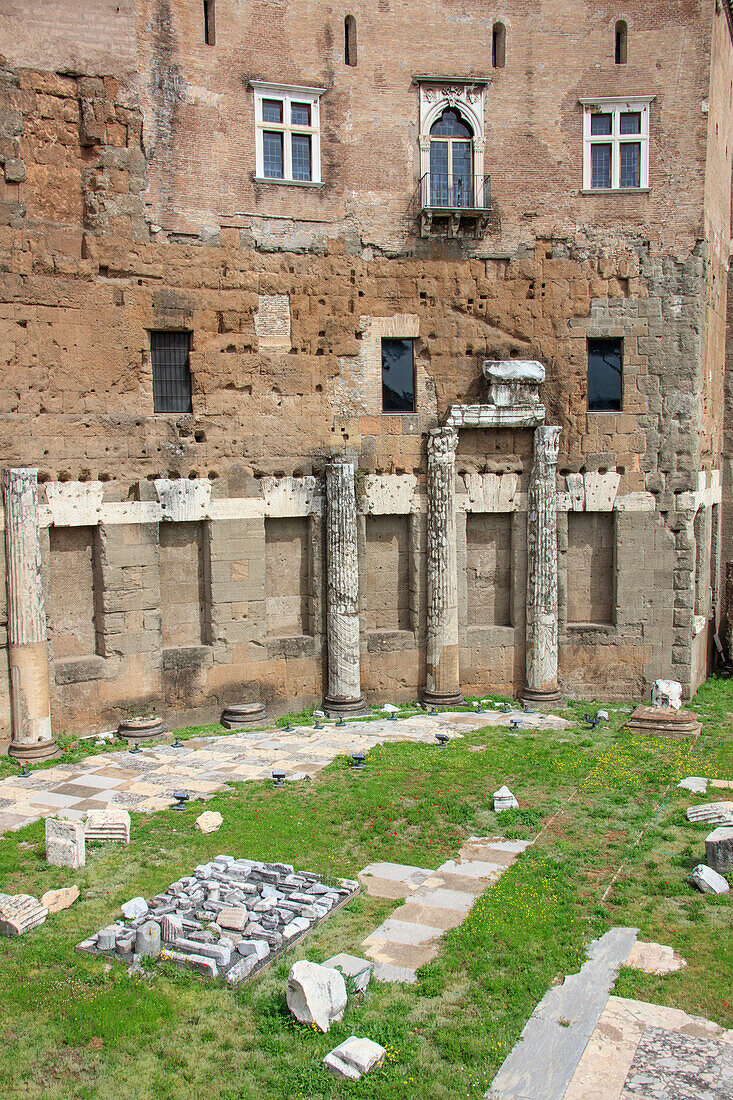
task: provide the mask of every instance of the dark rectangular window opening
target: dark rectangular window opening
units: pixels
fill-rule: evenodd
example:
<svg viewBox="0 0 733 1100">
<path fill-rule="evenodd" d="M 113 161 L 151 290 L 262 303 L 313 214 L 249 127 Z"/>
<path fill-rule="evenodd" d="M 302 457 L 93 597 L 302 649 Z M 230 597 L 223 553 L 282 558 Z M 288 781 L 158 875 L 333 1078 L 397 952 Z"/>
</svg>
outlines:
<svg viewBox="0 0 733 1100">
<path fill-rule="evenodd" d="M 622 339 L 597 338 L 589 338 L 587 343 L 588 357 L 588 411 L 593 412 L 620 411 L 622 406 L 622 385 L 623 343 Z"/>
<path fill-rule="evenodd" d="M 410 413 L 415 411 L 415 393 L 413 339 L 390 339 L 384 338 L 381 342 L 382 364 L 382 412 L 387 413 Z"/>
<path fill-rule="evenodd" d="M 155 413 L 192 413 L 192 389 L 190 367 L 190 333 L 177 331 L 154 331 L 150 333 L 153 382 L 153 401 Z"/>
<path fill-rule="evenodd" d="M 215 45 L 215 0 L 203 0 L 204 30 L 204 43 L 211 46 Z"/>
</svg>

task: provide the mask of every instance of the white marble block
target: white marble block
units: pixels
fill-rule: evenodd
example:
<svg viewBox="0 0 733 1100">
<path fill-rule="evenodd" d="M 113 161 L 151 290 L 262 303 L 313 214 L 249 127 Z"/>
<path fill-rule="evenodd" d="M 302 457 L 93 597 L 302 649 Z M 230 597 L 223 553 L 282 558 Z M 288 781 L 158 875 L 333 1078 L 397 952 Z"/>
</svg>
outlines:
<svg viewBox="0 0 733 1100">
<path fill-rule="evenodd" d="M 45 825 L 46 853 L 46 861 L 52 865 L 69 867 L 75 869 L 85 865 L 85 835 L 84 824 L 80 821 L 76 821 L 60 818 L 47 818 Z"/>
</svg>

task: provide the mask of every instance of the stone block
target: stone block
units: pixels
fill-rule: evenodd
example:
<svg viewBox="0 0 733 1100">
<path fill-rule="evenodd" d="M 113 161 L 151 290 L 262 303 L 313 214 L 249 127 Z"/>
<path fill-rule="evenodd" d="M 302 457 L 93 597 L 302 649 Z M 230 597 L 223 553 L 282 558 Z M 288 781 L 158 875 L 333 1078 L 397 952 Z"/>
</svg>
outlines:
<svg viewBox="0 0 733 1100">
<path fill-rule="evenodd" d="M 85 841 L 84 826 L 82 822 L 61 818 L 47 818 L 45 825 L 46 851 L 46 862 L 56 866 L 64 866 L 76 869 L 85 865 Z"/>
<path fill-rule="evenodd" d="M 223 823 L 223 817 L 219 812 L 205 811 L 196 819 L 195 824 L 198 829 L 203 833 L 210 833 L 218 830 Z"/>
<path fill-rule="evenodd" d="M 695 867 L 691 875 L 691 881 L 701 892 L 705 893 L 724 894 L 729 892 L 730 888 L 725 878 L 714 870 L 703 863 Z"/>
<path fill-rule="evenodd" d="M 89 811 L 87 815 L 84 830 L 86 840 L 105 841 L 115 841 L 125 845 L 129 844 L 130 834 L 130 814 L 126 809 L 109 806 L 103 809 Z"/>
<path fill-rule="evenodd" d="M 500 812 L 507 809 L 514 809 L 518 808 L 518 801 L 508 787 L 503 786 L 493 794 L 493 805 L 495 812 Z"/>
<path fill-rule="evenodd" d="M 214 960 L 197 953 L 193 954 L 188 954 L 166 949 L 161 951 L 159 957 L 161 961 L 169 962 L 182 968 L 193 969 L 207 977 L 217 978 L 218 974 L 217 966 Z"/>
<path fill-rule="evenodd" d="M 9 936 L 17 936 L 43 924 L 48 914 L 48 909 L 33 896 L 21 894 L 17 895 L 0 894 L 0 935 Z"/>
<path fill-rule="evenodd" d="M 159 924 L 152 920 L 144 923 L 137 931 L 135 941 L 135 953 L 142 957 L 154 957 L 158 956 L 161 950 L 161 932 Z"/>
<path fill-rule="evenodd" d="M 368 1039 L 351 1036 L 337 1047 L 327 1054 L 324 1060 L 324 1065 L 336 1076 L 349 1080 L 356 1080 L 373 1069 L 382 1065 L 387 1051 L 380 1045 Z"/>
<path fill-rule="evenodd" d="M 713 803 L 701 804 L 689 808 L 686 813 L 688 821 L 695 823 L 702 822 L 726 827 L 733 826 L 733 801 L 728 800 Z"/>
<path fill-rule="evenodd" d="M 682 702 L 682 685 L 678 681 L 658 679 L 653 683 L 651 703 L 655 707 L 665 707 L 680 710 Z"/>
<path fill-rule="evenodd" d="M 344 977 L 352 980 L 356 991 L 361 992 L 365 991 L 368 986 L 374 965 L 371 961 L 350 955 L 346 953 L 341 953 L 330 958 L 322 964 L 326 967 L 338 969 Z"/>
<path fill-rule="evenodd" d="M 121 906 L 121 910 L 124 917 L 129 920 L 135 920 L 145 915 L 148 911 L 148 904 L 144 898 L 138 896 L 125 903 Z"/>
<path fill-rule="evenodd" d="M 718 827 L 707 836 L 705 842 L 706 864 L 721 875 L 733 873 L 733 827 Z"/>
<path fill-rule="evenodd" d="M 231 929 L 242 933 L 247 925 L 249 917 L 247 909 L 241 906 L 227 906 L 219 912 L 217 923 L 223 928 Z"/>
<path fill-rule="evenodd" d="M 347 998 L 345 982 L 338 970 L 321 966 L 302 959 L 291 967 L 288 980 L 287 1005 L 294 1017 L 300 1022 L 308 1025 L 313 1024 L 322 1032 L 327 1032 L 332 1022 L 341 1020 L 347 1003 Z"/>
<path fill-rule="evenodd" d="M 41 905 L 47 908 L 49 913 L 55 913 L 69 908 L 79 897 L 79 890 L 78 886 L 71 887 L 48 891 L 42 895 L 41 901 Z"/>
</svg>

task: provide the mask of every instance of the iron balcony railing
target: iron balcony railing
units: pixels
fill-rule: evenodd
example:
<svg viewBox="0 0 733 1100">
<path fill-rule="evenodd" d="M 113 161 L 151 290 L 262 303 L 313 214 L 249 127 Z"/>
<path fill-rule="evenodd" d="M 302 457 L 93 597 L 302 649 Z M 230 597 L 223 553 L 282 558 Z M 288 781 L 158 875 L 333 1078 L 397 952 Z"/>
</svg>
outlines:
<svg viewBox="0 0 733 1100">
<path fill-rule="evenodd" d="M 452 177 L 445 173 L 428 172 L 421 178 L 419 190 L 419 203 L 422 211 L 443 212 L 448 213 L 466 211 L 480 213 L 490 211 L 490 179 L 488 175 L 477 179 L 473 177 Z"/>
</svg>

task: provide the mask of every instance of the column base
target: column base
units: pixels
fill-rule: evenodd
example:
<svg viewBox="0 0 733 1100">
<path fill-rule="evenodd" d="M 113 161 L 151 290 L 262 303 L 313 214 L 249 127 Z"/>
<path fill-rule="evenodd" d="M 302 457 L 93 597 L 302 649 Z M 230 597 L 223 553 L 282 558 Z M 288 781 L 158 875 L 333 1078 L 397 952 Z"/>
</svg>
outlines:
<svg viewBox="0 0 733 1100">
<path fill-rule="evenodd" d="M 340 697 L 339 696 L 331 697 L 326 696 L 322 705 L 325 714 L 329 717 L 339 717 L 360 716 L 370 714 L 371 710 L 362 695 L 358 698 Z"/>
<path fill-rule="evenodd" d="M 56 758 L 62 755 L 55 740 L 51 739 L 27 745 L 11 741 L 8 750 L 8 756 L 30 764 Z"/>
<path fill-rule="evenodd" d="M 163 736 L 164 726 L 161 719 L 156 716 L 154 717 L 123 719 L 118 726 L 117 737 L 129 743 L 136 743 L 151 740 L 156 740 Z"/>
<path fill-rule="evenodd" d="M 449 692 L 442 692 L 432 691 L 425 689 L 422 694 L 422 701 L 426 706 L 441 707 L 452 707 L 465 705 L 465 701 L 460 690 Z"/>
<path fill-rule="evenodd" d="M 536 710 L 552 710 L 564 707 L 566 702 L 561 693 L 556 689 L 544 691 L 525 686 L 522 690 L 521 695 L 521 703 Z"/>
</svg>

